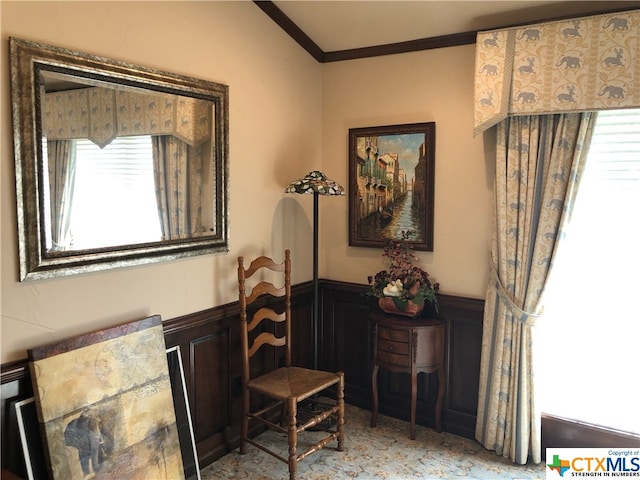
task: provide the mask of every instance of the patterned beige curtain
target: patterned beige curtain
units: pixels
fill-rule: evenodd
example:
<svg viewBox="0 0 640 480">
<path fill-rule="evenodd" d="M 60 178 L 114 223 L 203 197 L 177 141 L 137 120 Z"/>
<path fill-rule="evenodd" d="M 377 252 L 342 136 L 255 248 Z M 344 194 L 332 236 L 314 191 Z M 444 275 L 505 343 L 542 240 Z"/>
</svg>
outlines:
<svg viewBox="0 0 640 480">
<path fill-rule="evenodd" d="M 72 140 L 47 140 L 47 168 L 49 180 L 49 192 L 52 250 L 57 251 L 66 250 L 72 243 L 70 228 L 70 217 L 75 185 L 75 157 L 72 153 Z"/>
<path fill-rule="evenodd" d="M 627 11 L 485 32 L 480 32 L 477 37 L 476 50 L 474 133 L 479 133 L 498 123 L 509 115 L 521 115 L 631 108 L 640 107 L 640 10 Z"/>
<path fill-rule="evenodd" d="M 497 126 L 497 143 L 494 228 L 492 243 L 492 272 L 487 291 L 484 315 L 476 439 L 488 449 L 524 465 L 529 457 L 537 464 L 541 461 L 539 417 L 535 404 L 533 373 L 533 355 L 531 330 L 541 310 L 541 300 L 562 227 L 567 223 L 574 202 L 595 120 L 596 113 L 535 116 L 516 116 L 507 118 Z"/>
<path fill-rule="evenodd" d="M 191 145 L 200 144 L 211 138 L 213 102 L 187 97 L 169 94 L 146 94 L 129 91 L 98 87 L 91 87 L 43 94 L 42 109 L 43 129 L 48 139 L 71 139 L 86 138 L 103 148 L 117 137 L 147 135 L 173 135 Z"/>
<path fill-rule="evenodd" d="M 152 137 L 155 185 L 157 201 L 163 240 L 190 238 L 202 232 L 203 228 L 202 193 L 203 167 L 203 146 L 193 147 L 171 135 Z"/>
</svg>

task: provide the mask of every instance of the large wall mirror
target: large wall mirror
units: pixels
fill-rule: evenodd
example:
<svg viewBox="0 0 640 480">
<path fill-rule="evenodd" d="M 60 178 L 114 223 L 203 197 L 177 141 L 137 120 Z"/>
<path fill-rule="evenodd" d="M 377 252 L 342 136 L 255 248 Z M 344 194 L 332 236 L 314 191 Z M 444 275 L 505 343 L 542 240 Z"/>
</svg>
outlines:
<svg viewBox="0 0 640 480">
<path fill-rule="evenodd" d="M 217 83 L 174 74 L 21 39 L 10 38 L 11 74 L 20 268 L 20 280 L 32 280 L 155 262 L 228 250 L 228 86 Z"/>
</svg>

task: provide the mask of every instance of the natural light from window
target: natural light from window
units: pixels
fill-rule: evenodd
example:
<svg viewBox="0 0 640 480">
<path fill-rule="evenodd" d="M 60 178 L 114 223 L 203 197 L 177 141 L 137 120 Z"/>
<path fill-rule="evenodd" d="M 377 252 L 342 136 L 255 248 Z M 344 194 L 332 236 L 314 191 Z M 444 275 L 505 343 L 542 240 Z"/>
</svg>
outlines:
<svg viewBox="0 0 640 480">
<path fill-rule="evenodd" d="M 545 311 L 536 328 L 536 343 L 540 367 L 536 373 L 539 407 L 546 413 L 630 432 L 640 433 L 638 370 L 640 366 L 640 316 L 638 306 L 640 291 L 640 110 L 599 112 L 585 171 L 568 233 L 556 259 L 545 298 Z"/>
<path fill-rule="evenodd" d="M 71 218 L 71 226 L 74 250 L 92 247 L 134 244 L 161 240 L 161 234 L 154 183 L 151 140 L 150 135 L 140 137 L 120 137 L 115 139 L 107 146 L 101 149 L 89 140 L 76 140 L 76 188 L 74 194 L 74 205 Z"/>
<path fill-rule="evenodd" d="M 75 182 L 70 221 L 71 244 L 69 249 L 77 250 L 153 242 L 161 241 L 161 231 L 154 182 L 152 147 L 150 136 L 117 137 L 102 149 L 88 139 L 75 139 Z"/>
</svg>

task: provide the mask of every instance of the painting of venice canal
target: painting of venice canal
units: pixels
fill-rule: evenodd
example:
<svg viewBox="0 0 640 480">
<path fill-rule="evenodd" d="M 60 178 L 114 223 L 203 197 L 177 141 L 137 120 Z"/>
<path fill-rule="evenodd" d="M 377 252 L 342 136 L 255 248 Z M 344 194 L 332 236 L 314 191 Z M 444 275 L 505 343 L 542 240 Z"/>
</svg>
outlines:
<svg viewBox="0 0 640 480">
<path fill-rule="evenodd" d="M 400 239 L 402 231 L 410 230 L 416 232 L 411 241 L 416 249 L 421 250 L 432 251 L 433 224 L 433 137 L 432 130 L 421 124 L 418 132 L 411 131 L 376 135 L 365 132 L 353 133 L 355 129 L 350 131 L 351 154 L 350 175 L 352 198 L 350 204 L 350 245 L 380 247 L 389 239 Z M 373 127 L 379 129 L 388 127 Z"/>
</svg>

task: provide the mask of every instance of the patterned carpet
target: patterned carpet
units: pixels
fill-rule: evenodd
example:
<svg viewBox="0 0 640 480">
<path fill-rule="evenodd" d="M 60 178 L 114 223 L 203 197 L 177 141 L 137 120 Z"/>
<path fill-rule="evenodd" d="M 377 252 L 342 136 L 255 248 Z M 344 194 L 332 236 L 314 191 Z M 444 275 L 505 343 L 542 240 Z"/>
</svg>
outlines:
<svg viewBox="0 0 640 480">
<path fill-rule="evenodd" d="M 409 423 L 382 415 L 378 415 L 378 427 L 369 428 L 370 412 L 347 404 L 345 418 L 346 451 L 340 453 L 335 450 L 335 442 L 306 458 L 298 464 L 298 479 L 303 480 L 330 480 L 353 479 L 364 480 L 383 479 L 388 480 L 425 479 L 476 479 L 480 480 L 509 479 L 537 480 L 545 478 L 545 463 L 518 465 L 485 449 L 477 442 L 446 433 L 438 433 L 431 429 L 417 425 L 416 441 L 408 439 Z M 288 480 L 287 465 L 249 444 L 247 454 L 242 456 L 235 450 L 202 470 L 202 480 L 237 479 L 260 480 Z M 261 442 L 271 445 L 275 443 L 285 446 L 281 453 L 286 456 L 286 438 L 273 432 L 266 432 L 258 436 Z M 300 436 L 298 452 L 302 451 L 304 436 Z M 318 436 L 321 432 L 308 432 L 303 435 Z"/>
</svg>

